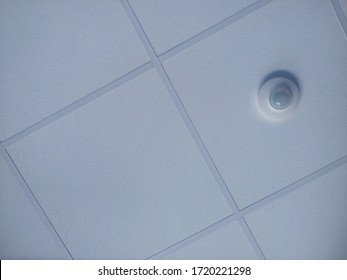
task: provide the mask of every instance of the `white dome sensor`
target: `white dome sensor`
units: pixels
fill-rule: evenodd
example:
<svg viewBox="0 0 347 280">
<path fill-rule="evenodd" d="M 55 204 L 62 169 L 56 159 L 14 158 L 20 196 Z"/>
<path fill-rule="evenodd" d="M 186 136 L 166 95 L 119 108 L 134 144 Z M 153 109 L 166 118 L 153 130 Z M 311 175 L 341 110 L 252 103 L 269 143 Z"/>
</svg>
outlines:
<svg viewBox="0 0 347 280">
<path fill-rule="evenodd" d="M 281 120 L 287 118 L 294 113 L 297 108 L 299 104 L 300 98 L 300 93 L 298 88 L 296 84 L 289 79 L 284 77 L 276 77 L 269 80 L 263 84 L 258 93 L 258 103 L 259 109 L 264 116 L 273 120 Z"/>
</svg>

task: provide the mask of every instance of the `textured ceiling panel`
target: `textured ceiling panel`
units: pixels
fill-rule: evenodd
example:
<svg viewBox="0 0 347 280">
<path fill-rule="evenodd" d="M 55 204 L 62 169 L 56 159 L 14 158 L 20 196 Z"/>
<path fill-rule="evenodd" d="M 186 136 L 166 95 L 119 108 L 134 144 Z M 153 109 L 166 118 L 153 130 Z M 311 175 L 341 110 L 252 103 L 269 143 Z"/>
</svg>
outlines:
<svg viewBox="0 0 347 280">
<path fill-rule="evenodd" d="M 9 148 L 10 153 L 49 217 L 74 257 L 103 259 L 112 258 L 146 258 L 160 250 L 231 214 L 231 210 L 198 151 L 160 81 L 156 72 L 150 71 L 123 86 L 20 141 Z"/>
<path fill-rule="evenodd" d="M 139 1 L 135 0 L 9 1 L 0 1 L 0 258 L 5 259 L 225 259 L 346 259 L 347 131 L 347 36 L 346 0 L 234 0 L 230 1 L 160 0 Z M 291 102 L 288 108 L 280 111 L 269 105 L 283 102 L 278 96 L 272 99 L 272 90 L 262 90 L 263 112 L 258 107 L 259 90 L 270 77 L 289 77 L 292 88 L 299 87 L 299 98 L 292 97 L 284 86 L 280 92 Z M 289 114 L 289 107 L 299 99 L 298 107 Z M 275 118 L 281 112 L 288 117 L 281 120 Z M 268 112 L 270 119 L 261 113 Z"/>
<path fill-rule="evenodd" d="M 346 217 L 347 209 L 347 163 L 326 175 L 287 195 L 246 216 L 246 220 L 263 250 L 266 257 L 270 259 L 347 259 L 347 221 Z"/>
<path fill-rule="evenodd" d="M 329 1 L 276 1 L 230 26 L 165 62 L 164 66 L 176 90 L 226 183 L 241 208 L 246 206 L 288 185 L 339 158 L 347 154 L 347 112 L 346 108 L 347 100 L 347 42 Z M 297 113 L 283 122 L 275 122 L 264 119 L 256 107 L 258 89 L 265 77 L 276 70 L 286 71 L 294 75 L 298 81 L 302 96 Z"/>
<path fill-rule="evenodd" d="M 163 258 L 166 259 L 204 259 L 251 259 L 255 259 L 256 256 L 237 222 L 233 222 L 215 231 L 168 255 Z"/>
<path fill-rule="evenodd" d="M 160 54 L 174 47 L 215 24 L 236 13 L 256 1 L 254 0 L 235 0 L 231 1 L 227 0 L 208 1 L 204 0 L 151 0 L 147 1 L 137 0 L 131 0 L 130 3 L 136 15 L 139 19 L 156 52 Z"/>
<path fill-rule="evenodd" d="M 9 169 L 1 155 L 0 158 L 0 259 L 69 259 L 69 255 L 58 246 L 52 237 L 42 221 L 33 208 L 30 202 Z"/>
<path fill-rule="evenodd" d="M 0 88 L 1 95 L 0 110 L 0 139 L 3 140 L 35 123 L 97 89 L 107 84 L 148 61 L 148 57 L 143 48 L 119 3 L 111 0 L 103 1 L 63 0 L 65 1 L 0 1 L 0 59 L 1 63 L 0 72 L 1 79 Z"/>
</svg>

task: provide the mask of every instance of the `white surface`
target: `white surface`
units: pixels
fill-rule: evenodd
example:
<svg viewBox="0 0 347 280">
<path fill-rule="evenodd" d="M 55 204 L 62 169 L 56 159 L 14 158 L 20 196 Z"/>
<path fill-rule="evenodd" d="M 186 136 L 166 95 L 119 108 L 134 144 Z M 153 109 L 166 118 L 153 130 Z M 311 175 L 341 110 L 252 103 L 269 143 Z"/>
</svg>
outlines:
<svg viewBox="0 0 347 280">
<path fill-rule="evenodd" d="M 0 259 L 69 259 L 67 252 L 61 250 L 46 228 L 42 221 L 34 210 L 30 202 L 12 174 L 1 155 L 0 156 Z"/>
<path fill-rule="evenodd" d="M 207 259 L 205 260 L 245 259 L 255 259 L 257 258 L 253 250 L 244 235 L 238 223 L 234 222 L 218 229 L 182 248 L 164 257 L 164 259 L 169 259 L 198 260 Z"/>
<path fill-rule="evenodd" d="M 0 1 L 0 59 L 1 63 L 0 72 L 1 79 L 0 88 L 1 95 L 0 104 L 0 141 L 5 139 L 59 110 L 84 96 L 118 78 L 149 60 L 128 19 L 118 1 L 109 0 L 103 1 L 63 0 L 65 1 Z"/>
<path fill-rule="evenodd" d="M 261 1 L 249 6 L 253 1 L 130 1 L 137 15 L 130 9 L 124 10 L 117 0 L 95 1 L 0 1 L 0 140 L 11 137 L 0 144 L 0 151 L 11 168 L 12 175 L 0 160 L 1 213 L 0 252 L 2 258 L 68 258 L 68 253 L 57 253 L 63 246 L 53 229 L 52 224 L 75 259 L 134 259 L 170 257 L 178 258 L 262 258 L 262 248 L 268 258 L 343 258 L 347 251 L 345 244 L 346 198 L 343 186 L 347 185 L 346 172 L 336 168 L 347 162 L 347 42 L 342 26 L 346 25 L 341 10 L 337 10 L 338 18 L 328 0 Z M 258 89 L 267 75 L 276 70 L 287 70 L 297 77 L 302 95 L 298 110 L 284 122 L 273 123 L 261 118 L 256 105 Z M 236 219 L 255 210 L 251 231 L 242 223 L 242 232 Z M 152 62 L 138 68 L 149 60 L 143 46 L 149 50 L 152 43 L 157 53 L 173 48 L 158 58 L 150 50 Z M 37 206 L 19 173 L 23 176 L 47 215 Z M 6 156 L 4 148 L 11 154 L 14 163 Z M 233 204 L 232 195 L 236 200 L 241 211 Z M 168 71 L 169 81 L 160 64 Z M 142 33 L 141 24 L 147 36 L 137 36 Z M 229 204 L 238 216 L 232 216 Z M 171 87 L 171 80 L 180 98 Z M 13 176 L 20 181 L 19 187 Z"/>
<path fill-rule="evenodd" d="M 146 73 L 117 89 L 22 140 L 9 148 L 10 153 L 73 256 L 79 259 L 89 258 L 94 259 L 140 259 L 148 257 L 232 213 L 228 205 L 186 129 L 154 70 Z"/>
<path fill-rule="evenodd" d="M 347 154 L 347 91 L 347 42 L 329 1 L 308 1 L 275 1 L 167 61 L 163 64 L 175 88 L 226 183 L 241 208 L 246 206 L 278 190 Z M 296 76 L 301 88 L 302 98 L 295 114 L 288 120 L 277 125 L 260 118 L 255 106 L 258 89 L 265 76 L 276 70 L 287 70 Z"/>
<path fill-rule="evenodd" d="M 269 259 L 347 259 L 347 221 L 346 217 L 347 209 L 347 163 L 326 175 L 287 195 L 246 216 L 246 220 L 259 243 L 265 255 Z"/>
<path fill-rule="evenodd" d="M 160 54 L 170 49 L 228 17 L 236 13 L 257 0 L 217 0 L 212 1 L 206 0 L 148 0 L 144 1 L 140 0 L 129 0 L 130 4 L 141 23 L 157 54 Z"/>
</svg>

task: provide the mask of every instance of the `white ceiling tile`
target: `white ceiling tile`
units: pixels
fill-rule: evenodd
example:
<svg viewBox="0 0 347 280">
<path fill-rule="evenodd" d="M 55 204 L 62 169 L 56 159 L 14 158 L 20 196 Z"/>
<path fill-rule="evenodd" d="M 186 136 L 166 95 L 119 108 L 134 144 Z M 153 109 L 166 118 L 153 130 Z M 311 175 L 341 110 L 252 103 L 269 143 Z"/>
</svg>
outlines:
<svg viewBox="0 0 347 280">
<path fill-rule="evenodd" d="M 347 42 L 329 1 L 275 1 L 190 48 L 165 62 L 164 66 L 177 92 L 222 176 L 239 206 L 244 207 L 284 187 L 347 154 L 347 106 Z M 258 90 L 264 78 L 274 70 L 285 70 L 297 77 L 302 96 L 298 109 L 294 115 L 282 122 L 267 121 L 259 114 L 256 104 Z"/>
<path fill-rule="evenodd" d="M 25 1 L 0 1 L 0 140 L 7 139 L 0 148 L 0 259 L 68 259 L 71 255 L 78 259 L 142 259 L 147 257 L 173 259 L 256 259 L 257 242 L 268 259 L 347 259 L 347 243 L 347 165 L 337 167 L 337 159 L 347 155 L 347 40 L 342 28 L 347 12 L 346 0 L 294 0 L 290 1 L 222 0 L 211 1 L 199 0 L 128 0 L 133 8 L 125 11 L 118 0 L 62 1 L 49 2 Z M 266 76 L 276 70 L 286 71 L 297 78 L 302 95 L 297 111 L 284 121 L 268 121 L 261 115 L 256 105 L 258 91 Z M 164 75 L 155 56 L 151 64 L 146 52 L 133 27 L 136 16 L 156 52 L 164 66 L 179 96 L 175 103 L 182 101 L 189 115 L 180 106 L 176 109 L 155 69 Z M 221 185 L 226 184 L 240 208 L 253 204 L 238 215 L 244 212 L 251 231 L 244 233 L 236 221 L 216 229 L 220 223 L 213 224 L 233 213 L 211 173 L 210 167 Z M 48 216 L 42 212 L 12 164 L 9 169 L 5 161 L 9 160 L 4 145 Z M 186 127 L 193 131 L 194 141 Z"/>
<path fill-rule="evenodd" d="M 214 260 L 221 259 L 219 260 L 232 259 L 258 259 L 238 223 L 239 222 L 233 222 L 218 229 L 199 239 L 194 241 L 186 246 L 164 257 L 164 259 L 180 259 L 184 260 L 191 259 L 191 260 L 198 259 Z"/>
<path fill-rule="evenodd" d="M 231 210 L 171 101 L 156 72 L 151 70 L 119 88 L 40 130 L 9 147 L 9 152 L 74 257 L 80 259 L 121 259 L 146 258 L 215 222 L 231 214 Z"/>
<path fill-rule="evenodd" d="M 5 139 L 61 109 L 82 97 L 107 84 L 148 61 L 148 57 L 136 35 L 121 5 L 116 1 L 67 1 L 0 1 L 0 59 L 1 63 L 0 72 L 1 79 L 0 88 L 0 139 Z"/>
<path fill-rule="evenodd" d="M 189 39 L 193 36 L 203 31 L 217 23 L 234 14 L 256 1 L 257 0 L 219 0 L 215 1 L 197 0 L 149 0 L 145 1 L 137 0 L 130 0 L 130 3 L 143 28 L 157 53 L 160 54 Z"/>
<path fill-rule="evenodd" d="M 289 194 L 273 202 L 246 216 L 246 220 L 266 257 L 270 259 L 347 259 L 347 253 L 347 163 L 324 176 Z"/>
<path fill-rule="evenodd" d="M 4 260 L 13 259 L 69 259 L 69 255 L 66 251 L 62 251 L 53 238 L 35 211 L 30 202 L 9 169 L 1 155 L 0 156 L 0 259 Z"/>
</svg>

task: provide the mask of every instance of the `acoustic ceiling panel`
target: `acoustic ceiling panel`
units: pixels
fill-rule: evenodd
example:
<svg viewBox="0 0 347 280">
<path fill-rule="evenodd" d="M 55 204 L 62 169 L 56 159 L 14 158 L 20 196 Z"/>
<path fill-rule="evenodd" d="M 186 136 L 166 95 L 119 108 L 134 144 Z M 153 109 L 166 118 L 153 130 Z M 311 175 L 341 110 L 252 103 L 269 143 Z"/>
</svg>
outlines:
<svg viewBox="0 0 347 280">
<path fill-rule="evenodd" d="M 1 95 L 0 110 L 0 140 L 4 140 L 28 127 L 125 74 L 148 61 L 149 59 L 121 6 L 117 1 L 110 0 L 102 1 L 64 0 L 66 1 L 0 1 L 0 59 L 1 63 L 0 72 L 1 79 L 0 88 Z"/>
<path fill-rule="evenodd" d="M 130 4 L 141 23 L 157 54 L 160 54 L 174 47 L 227 18 L 238 12 L 257 0 L 235 0 L 231 1 L 227 0 L 208 1 L 204 0 L 177 0 L 173 1 L 169 0 L 151 0 L 147 1 L 135 0 L 129 0 Z"/>
<path fill-rule="evenodd" d="M 190 48 L 164 62 L 164 66 L 176 90 L 227 185 L 241 208 L 259 200 L 347 154 L 347 112 L 345 108 L 347 103 L 347 41 L 329 1 L 275 1 Z M 257 95 L 260 85 L 268 75 L 277 71 L 283 75 L 293 75 L 298 82 L 301 93 L 301 100 L 298 108 L 294 115 L 282 121 L 275 121 L 264 119 L 257 107 Z"/>
<path fill-rule="evenodd" d="M 7 148 L 11 155 L 35 195 L 73 256 L 79 259 L 133 259 L 146 258 L 192 234 L 231 214 L 231 210 L 208 168 L 173 105 L 156 72 L 152 70 L 72 113 Z"/>
<path fill-rule="evenodd" d="M 245 237 L 238 223 L 237 222 L 233 222 L 214 231 L 203 237 L 198 239 L 184 247 L 177 250 L 172 253 L 165 256 L 164 259 L 181 259 L 185 260 L 192 259 L 211 259 L 215 260 L 220 259 L 256 259 L 257 257 L 254 252 L 248 241 Z"/>
<path fill-rule="evenodd" d="M 111 0 L 65 1 L 0 1 L 0 224 L 0 258 L 48 259 L 65 258 L 88 259 L 222 259 L 347 258 L 346 238 L 347 80 L 346 0 L 254 0 L 212 1 L 180 0 L 164 1 Z M 277 76 L 289 78 L 294 97 L 283 87 L 276 97 L 266 88 L 266 79 Z M 283 109 L 285 119 L 276 118 L 281 113 L 269 104 L 281 106 L 281 95 L 285 93 L 294 111 Z M 258 107 L 259 87 L 261 92 L 263 110 Z"/>
<path fill-rule="evenodd" d="M 273 202 L 246 216 L 246 220 L 259 243 L 265 255 L 269 259 L 347 259 L 347 221 L 346 217 L 347 209 L 347 163 L 324 176 L 319 178 L 303 187 Z"/>
<path fill-rule="evenodd" d="M 63 251 L 54 239 L 37 213 L 29 200 L 8 167 L 0 154 L 0 259 L 69 259 L 70 257 L 64 249 Z"/>
</svg>

